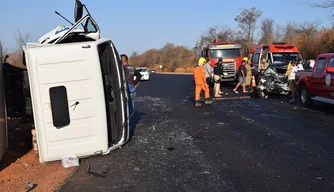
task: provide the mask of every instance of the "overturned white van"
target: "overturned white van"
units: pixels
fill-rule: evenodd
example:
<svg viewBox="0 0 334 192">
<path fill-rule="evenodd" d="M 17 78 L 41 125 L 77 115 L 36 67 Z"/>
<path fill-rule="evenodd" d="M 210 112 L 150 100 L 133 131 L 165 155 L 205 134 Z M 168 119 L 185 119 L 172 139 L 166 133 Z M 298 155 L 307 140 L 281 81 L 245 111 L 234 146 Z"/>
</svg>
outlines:
<svg viewBox="0 0 334 192">
<path fill-rule="evenodd" d="M 62 26 L 46 34 L 36 42 L 28 43 L 23 46 L 24 54 L 23 58 L 28 72 L 31 98 L 40 162 L 45 162 L 58 160 L 67 155 L 74 155 L 78 157 L 107 154 L 111 151 L 123 145 L 129 139 L 129 118 L 127 86 L 124 68 L 117 51 L 112 41 L 106 38 L 100 38 L 100 29 L 85 6 L 77 0 L 75 4 L 75 24 L 69 27 Z M 82 17 L 84 7 L 87 13 Z"/>
</svg>

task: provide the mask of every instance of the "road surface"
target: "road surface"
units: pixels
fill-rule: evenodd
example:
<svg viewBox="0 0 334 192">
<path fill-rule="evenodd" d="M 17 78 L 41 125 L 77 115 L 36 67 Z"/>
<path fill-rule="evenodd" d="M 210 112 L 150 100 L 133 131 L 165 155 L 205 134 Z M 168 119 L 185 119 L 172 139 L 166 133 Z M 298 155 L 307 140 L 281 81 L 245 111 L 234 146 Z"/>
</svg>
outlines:
<svg viewBox="0 0 334 192">
<path fill-rule="evenodd" d="M 123 147 L 106 156 L 83 159 L 77 171 L 60 190 L 65 192 L 80 191 L 196 191 L 245 191 L 249 192 L 268 191 L 315 191 L 319 192 L 334 191 L 334 107 L 316 102 L 312 109 L 307 109 L 295 104 L 288 103 L 289 98 L 271 98 L 267 99 L 253 98 L 246 98 L 240 99 L 238 95 L 232 92 L 233 85 L 223 85 L 223 91 L 230 94 L 223 96 L 227 99 L 213 101 L 213 105 L 196 108 L 193 103 L 194 89 L 191 75 L 151 75 L 151 80 L 140 84 L 138 89 L 136 106 L 137 114 L 137 125 L 134 137 Z M 87 173 L 87 160 L 95 172 L 107 172 L 105 178 Z"/>
</svg>

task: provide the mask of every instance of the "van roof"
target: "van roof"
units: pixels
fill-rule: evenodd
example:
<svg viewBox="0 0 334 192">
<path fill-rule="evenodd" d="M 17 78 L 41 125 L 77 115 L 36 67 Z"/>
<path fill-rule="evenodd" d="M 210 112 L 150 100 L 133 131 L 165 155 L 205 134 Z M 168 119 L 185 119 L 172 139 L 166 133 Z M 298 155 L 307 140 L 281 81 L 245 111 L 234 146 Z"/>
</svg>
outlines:
<svg viewBox="0 0 334 192">
<path fill-rule="evenodd" d="M 298 52 L 299 54 L 299 51 L 297 47 L 293 44 L 285 44 L 281 43 L 279 44 L 262 45 L 257 46 L 256 50 L 255 52 L 262 49 L 266 47 L 268 48 L 270 52 Z"/>
</svg>

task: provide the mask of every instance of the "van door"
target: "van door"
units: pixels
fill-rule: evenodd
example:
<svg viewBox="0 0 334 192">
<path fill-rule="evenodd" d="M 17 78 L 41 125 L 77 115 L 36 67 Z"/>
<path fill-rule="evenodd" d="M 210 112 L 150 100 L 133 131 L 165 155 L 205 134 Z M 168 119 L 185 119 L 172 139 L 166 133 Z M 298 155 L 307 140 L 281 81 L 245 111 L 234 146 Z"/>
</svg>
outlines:
<svg viewBox="0 0 334 192">
<path fill-rule="evenodd" d="M 311 86 L 313 90 L 312 93 L 313 93 L 318 96 L 325 96 L 323 89 L 325 85 L 325 77 L 326 61 L 326 57 L 323 57 L 318 59 L 316 67 L 314 70 L 313 76 L 311 78 Z"/>
<path fill-rule="evenodd" d="M 104 88 L 102 80 L 100 62 L 96 42 L 91 42 L 71 43 L 48 46 L 25 48 L 25 53 L 29 77 L 29 81 L 33 107 L 33 111 L 39 149 L 40 162 L 59 160 L 66 155 L 75 155 L 78 157 L 83 157 L 103 153 L 108 151 L 108 140 L 107 121 L 105 101 Z"/>
</svg>

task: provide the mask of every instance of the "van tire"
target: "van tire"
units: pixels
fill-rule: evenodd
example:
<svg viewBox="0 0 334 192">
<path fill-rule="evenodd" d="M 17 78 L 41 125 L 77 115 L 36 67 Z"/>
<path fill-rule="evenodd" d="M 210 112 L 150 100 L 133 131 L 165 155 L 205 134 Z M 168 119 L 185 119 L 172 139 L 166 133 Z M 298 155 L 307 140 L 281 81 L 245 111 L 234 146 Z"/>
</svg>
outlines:
<svg viewBox="0 0 334 192">
<path fill-rule="evenodd" d="M 299 90 L 299 92 L 301 104 L 304 107 L 311 107 L 313 103 L 313 100 L 312 100 L 307 88 L 305 85 L 302 85 Z"/>
</svg>

